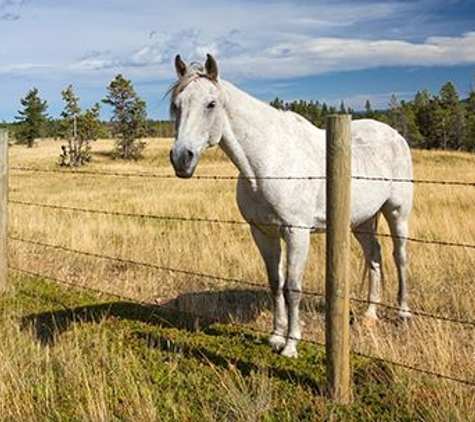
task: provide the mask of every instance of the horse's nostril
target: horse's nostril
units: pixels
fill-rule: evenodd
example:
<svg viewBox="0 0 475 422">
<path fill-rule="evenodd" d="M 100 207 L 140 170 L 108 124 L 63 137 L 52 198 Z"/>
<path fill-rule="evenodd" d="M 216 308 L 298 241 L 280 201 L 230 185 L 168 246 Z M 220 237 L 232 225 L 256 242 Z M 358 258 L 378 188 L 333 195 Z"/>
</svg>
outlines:
<svg viewBox="0 0 475 422">
<path fill-rule="evenodd" d="M 183 161 L 185 165 L 185 167 L 189 167 L 192 162 L 194 157 L 194 153 L 192 151 L 188 150 L 186 150 L 183 156 Z"/>
</svg>

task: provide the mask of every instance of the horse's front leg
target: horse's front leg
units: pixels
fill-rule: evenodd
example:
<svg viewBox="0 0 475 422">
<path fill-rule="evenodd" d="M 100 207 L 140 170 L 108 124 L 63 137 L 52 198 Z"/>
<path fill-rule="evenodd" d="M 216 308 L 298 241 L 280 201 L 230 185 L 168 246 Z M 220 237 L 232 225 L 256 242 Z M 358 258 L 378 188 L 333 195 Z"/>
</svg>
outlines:
<svg viewBox="0 0 475 422">
<path fill-rule="evenodd" d="M 274 309 L 274 316 L 273 331 L 269 340 L 270 344 L 275 350 L 280 351 L 283 349 L 286 343 L 287 321 L 287 310 L 283 293 L 284 278 L 282 268 L 282 255 L 280 237 L 270 237 L 264 233 L 255 226 L 251 226 L 252 234 L 262 256 L 265 264 L 273 301 Z"/>
<path fill-rule="evenodd" d="M 303 229 L 290 228 L 285 230 L 284 236 L 287 246 L 287 269 L 286 278 L 284 286 L 284 295 L 288 310 L 288 315 L 289 327 L 286 344 L 281 353 L 282 355 L 290 357 L 297 357 L 297 344 L 301 338 L 299 314 L 299 309 L 302 293 L 302 284 L 303 276 L 307 259 L 310 241 L 310 234 L 309 230 Z"/>
</svg>

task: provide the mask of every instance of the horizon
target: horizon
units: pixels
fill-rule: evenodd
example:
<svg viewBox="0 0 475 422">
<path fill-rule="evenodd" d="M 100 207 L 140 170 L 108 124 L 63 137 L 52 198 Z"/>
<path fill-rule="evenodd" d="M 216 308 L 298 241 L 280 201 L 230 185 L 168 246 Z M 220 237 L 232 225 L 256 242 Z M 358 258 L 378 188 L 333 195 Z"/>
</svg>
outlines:
<svg viewBox="0 0 475 422">
<path fill-rule="evenodd" d="M 56 119 L 64 107 L 60 92 L 72 84 L 84 110 L 105 97 L 107 84 L 119 73 L 131 81 L 138 95 L 146 101 L 149 119 L 168 120 L 168 101 L 164 96 L 175 79 L 173 60 L 176 53 L 188 61 L 203 61 L 207 52 L 216 56 L 222 77 L 267 103 L 277 97 L 287 102 L 296 100 L 317 101 L 338 108 L 341 103 L 359 112 L 369 99 L 373 109 L 387 110 L 391 94 L 402 100 L 412 100 L 416 92 L 427 89 L 435 96 L 446 82 L 453 82 L 461 99 L 466 98 L 473 87 L 475 72 L 475 4 L 469 1 L 416 0 L 411 2 L 362 0 L 352 1 L 333 1 L 288 0 L 221 2 L 178 0 L 171 4 L 152 4 L 143 0 L 132 2 L 124 0 L 76 1 L 66 3 L 56 0 L 0 0 L 0 35 L 2 39 L 0 73 L 0 121 L 14 122 L 20 108 L 20 100 L 35 86 L 48 105 L 48 115 Z M 102 106 L 101 119 L 108 120 L 108 107 Z"/>
</svg>

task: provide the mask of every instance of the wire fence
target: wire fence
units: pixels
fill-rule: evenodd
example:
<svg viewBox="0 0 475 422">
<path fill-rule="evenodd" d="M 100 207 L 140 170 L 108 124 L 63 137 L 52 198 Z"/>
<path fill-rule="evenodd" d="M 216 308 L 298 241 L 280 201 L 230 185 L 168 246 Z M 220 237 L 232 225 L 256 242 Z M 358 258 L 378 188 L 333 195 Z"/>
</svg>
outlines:
<svg viewBox="0 0 475 422">
<path fill-rule="evenodd" d="M 253 281 L 221 276 L 184 269 L 158 265 L 153 263 L 136 261 L 131 259 L 97 253 L 10 235 L 9 240 L 39 247 L 52 249 L 96 259 L 100 259 L 162 271 L 210 280 L 236 284 L 243 286 L 262 289 L 263 285 Z M 16 206 L 31 207 L 67 212 L 84 213 L 104 216 L 174 222 L 215 224 L 240 226 L 249 225 L 276 225 L 264 222 L 235 220 L 168 215 L 163 215 L 132 213 L 44 203 L 38 203 L 14 199 L 10 199 L 9 203 Z M 71 175 L 100 176 L 127 178 L 174 179 L 175 175 L 169 175 L 149 173 L 129 173 L 79 170 L 77 171 L 54 169 L 19 167 L 11 167 L 10 170 L 20 173 L 51 173 Z M 475 387 L 475 380 L 469 380 L 445 374 L 367 354 L 353 351 L 353 355 L 445 380 L 451 381 L 471 387 Z M 16 267 L 11 267 L 12 270 L 31 276 L 46 278 L 56 283 L 112 296 L 122 300 L 128 300 L 147 306 L 160 306 L 139 299 L 97 289 Z M 471 187 L 475 187 L 475 182 L 430 180 L 426 179 L 395 179 L 364 177 L 354 176 L 354 180 L 379 181 L 388 181 L 404 183 Z M 436 314 L 422 310 L 410 310 L 413 315 L 434 320 L 459 324 L 469 328 L 475 328 L 475 321 Z M 406 241 L 423 244 L 475 250 L 475 244 L 452 242 L 435 239 L 426 239 L 411 237 L 403 237 Z M 195 176 L 195 180 L 240 180 L 242 176 Z M 279 180 L 320 180 L 325 178 L 317 176 L 304 178 L 282 177 L 267 177 L 258 179 Z M 302 295 L 317 297 L 324 297 L 324 292 L 301 290 Z M 369 304 L 369 300 L 356 297 L 350 297 L 351 302 Z M 376 303 L 381 307 L 391 310 L 399 309 L 386 303 Z M 314 226 L 292 226 L 287 227 L 310 230 L 316 230 Z M 305 338 L 303 341 L 321 347 L 325 345 Z M 392 237 L 388 233 L 375 233 L 381 237 Z M 195 313 L 194 317 L 204 317 Z M 256 334 L 265 334 L 255 330 Z"/>
<path fill-rule="evenodd" d="M 64 252 L 76 254 L 84 256 L 137 266 L 145 267 L 150 269 L 194 277 L 223 282 L 249 287 L 258 288 L 266 287 L 262 284 L 248 280 L 226 277 L 213 274 L 199 272 L 166 266 L 162 266 L 151 263 L 137 261 L 120 257 L 112 256 L 76 249 L 70 248 L 60 245 L 54 245 L 49 243 L 31 240 L 9 235 L 10 240 L 40 247 L 58 250 Z M 475 327 L 475 320 L 467 320 L 434 314 L 423 310 L 411 309 L 411 315 L 422 317 L 440 321 L 455 323 L 471 327 Z M 385 309 L 398 311 L 400 308 L 381 302 L 373 302 L 366 299 L 351 296 L 350 301 L 355 303 L 370 304 L 375 304 Z M 324 292 L 320 292 L 302 289 L 298 290 L 286 289 L 289 291 L 301 293 L 303 295 L 323 298 L 325 296 Z"/>
<path fill-rule="evenodd" d="M 37 168 L 14 166 L 9 170 L 26 173 L 53 173 L 65 175 L 104 176 L 116 177 L 133 178 L 170 179 L 176 179 L 176 176 L 172 174 L 161 174 L 141 172 L 135 172 L 131 173 L 123 172 L 93 171 L 81 169 L 69 169 L 47 168 Z M 455 180 L 449 181 L 430 179 L 414 179 L 362 176 L 354 175 L 351 179 L 358 180 L 381 182 L 389 182 L 452 186 L 475 187 L 475 181 L 457 181 Z M 193 180 L 207 180 L 211 181 L 222 180 L 312 180 L 325 180 L 326 176 L 320 175 L 299 177 L 289 176 L 270 176 L 246 177 L 239 175 L 194 175 Z"/>
<path fill-rule="evenodd" d="M 28 276 L 46 279 L 55 283 L 66 286 L 116 298 L 122 301 L 130 301 L 140 305 L 158 309 L 163 308 L 163 306 L 144 301 L 134 297 L 118 294 L 114 292 L 105 291 L 100 289 L 95 289 L 88 286 L 70 282 L 54 277 L 11 266 L 10 269 L 17 272 Z M 390 360 L 377 356 L 356 351 L 350 352 L 355 356 L 411 371 L 443 380 L 453 382 L 464 385 L 468 387 L 475 387 L 475 381 L 465 379 L 429 370 L 412 365 Z M 250 326 L 233 322 L 227 323 L 237 328 L 249 330 L 255 334 L 261 336 L 267 336 L 267 333 Z M 173 310 L 175 312 L 194 319 L 206 318 L 208 315 L 199 314 L 181 310 Z M 306 338 L 302 338 L 300 341 L 317 347 L 324 348 L 326 344 Z M 44 302 L 46 300 L 44 297 L 34 296 L 33 298 Z"/>
</svg>

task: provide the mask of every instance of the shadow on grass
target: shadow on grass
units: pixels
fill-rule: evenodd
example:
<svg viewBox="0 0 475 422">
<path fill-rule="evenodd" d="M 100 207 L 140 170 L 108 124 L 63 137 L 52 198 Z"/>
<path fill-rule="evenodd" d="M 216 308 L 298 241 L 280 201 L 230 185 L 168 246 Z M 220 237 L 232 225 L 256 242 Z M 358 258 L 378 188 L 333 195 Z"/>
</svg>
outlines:
<svg viewBox="0 0 475 422">
<path fill-rule="evenodd" d="M 299 359 L 287 359 L 272 351 L 268 344 L 266 335 L 244 326 L 253 321 L 265 310 L 270 309 L 270 295 L 267 290 L 238 289 L 215 292 L 187 293 L 160 305 L 151 305 L 122 301 L 102 303 L 31 314 L 23 317 L 21 322 L 22 329 L 31 331 L 41 345 L 53 345 L 60 335 L 70 329 L 73 323 L 100 323 L 105 320 L 120 320 L 145 323 L 131 327 L 129 335 L 131 340 L 150 350 L 157 350 L 175 353 L 211 363 L 224 368 L 236 368 L 245 375 L 253 371 L 264 370 L 283 380 L 300 383 L 309 387 L 317 394 L 323 394 L 325 390 L 325 356 L 323 348 L 302 342 L 299 348 Z M 375 364 L 370 365 L 358 363 L 355 366 L 355 379 L 367 381 L 374 379 L 374 373 L 383 373 L 385 381 L 388 377 L 385 365 Z M 322 313 L 322 308 L 313 301 L 304 299 L 302 308 L 311 307 Z"/>
<path fill-rule="evenodd" d="M 69 329 L 73 323 L 97 323 L 106 318 L 114 318 L 132 321 L 138 321 L 161 327 L 172 327 L 189 331 L 201 330 L 214 323 L 229 323 L 244 324 L 253 321 L 265 309 L 269 308 L 269 296 L 266 291 L 246 289 L 242 290 L 235 289 L 215 292 L 190 293 L 181 295 L 174 299 L 159 305 L 122 301 L 95 304 L 44 312 L 25 316 L 21 320 L 21 329 L 30 329 L 41 344 L 46 345 L 54 344 L 56 337 Z"/>
</svg>

